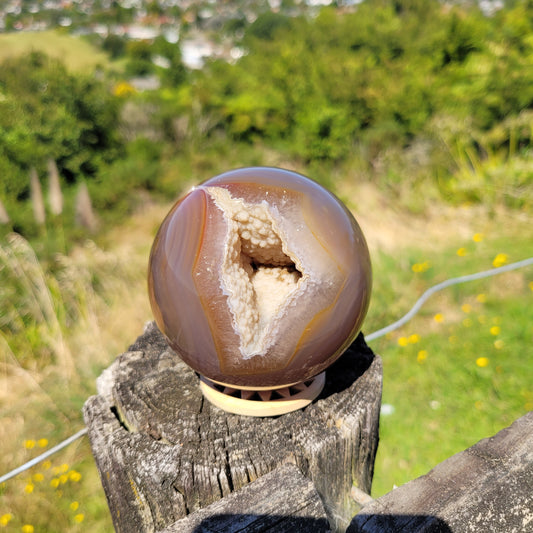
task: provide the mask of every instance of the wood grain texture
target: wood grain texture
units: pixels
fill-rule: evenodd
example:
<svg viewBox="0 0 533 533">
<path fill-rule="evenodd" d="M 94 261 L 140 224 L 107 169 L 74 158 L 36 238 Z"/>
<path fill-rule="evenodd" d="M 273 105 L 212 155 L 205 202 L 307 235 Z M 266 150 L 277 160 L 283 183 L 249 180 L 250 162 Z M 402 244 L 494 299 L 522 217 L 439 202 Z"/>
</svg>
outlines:
<svg viewBox="0 0 533 533">
<path fill-rule="evenodd" d="M 279 533 L 327 533 L 330 529 L 328 519 L 322 502 L 312 482 L 301 474 L 295 465 L 285 464 L 224 498 L 176 522 L 161 533 L 235 533 L 239 532 L 258 533 L 274 532 Z"/>
<path fill-rule="evenodd" d="M 472 447 L 445 460 L 427 474 L 398 488 L 369 504 L 355 517 L 348 529 L 348 533 L 419 532 L 491 532 L 512 533 L 533 531 L 533 411 L 492 437 L 482 440 Z"/>
<path fill-rule="evenodd" d="M 359 508 L 350 495 L 353 484 L 369 494 L 377 445 L 382 382 L 381 360 L 367 347 L 362 334 L 338 361 L 328 369 L 325 388 L 318 400 L 303 410 L 272 418 L 256 418 L 227 414 L 205 401 L 198 387 L 198 376 L 170 350 L 156 326 L 150 323 L 143 335 L 101 375 L 97 383 L 99 394 L 86 401 L 84 413 L 93 452 L 101 477 L 116 530 L 120 532 L 152 532 L 161 530 L 178 520 L 223 498 L 286 463 L 294 463 L 306 477 L 313 482 L 323 502 L 333 529 L 343 531 Z"/>
</svg>

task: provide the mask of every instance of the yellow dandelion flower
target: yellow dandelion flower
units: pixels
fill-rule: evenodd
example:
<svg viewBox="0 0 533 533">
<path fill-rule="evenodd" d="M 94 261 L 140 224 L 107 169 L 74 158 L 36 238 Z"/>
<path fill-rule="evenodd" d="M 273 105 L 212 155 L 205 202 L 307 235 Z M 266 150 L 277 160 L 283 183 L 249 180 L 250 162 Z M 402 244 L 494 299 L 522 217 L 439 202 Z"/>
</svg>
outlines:
<svg viewBox="0 0 533 533">
<path fill-rule="evenodd" d="M 478 243 L 483 241 L 484 237 L 485 236 L 481 233 L 475 233 L 472 238 L 473 241 Z"/>
<path fill-rule="evenodd" d="M 33 492 L 34 488 L 34 484 L 30 482 L 25 486 L 24 490 L 27 494 L 31 494 Z"/>
<path fill-rule="evenodd" d="M 48 446 L 48 440 L 46 438 L 42 438 L 38 440 L 37 443 L 39 447 L 44 448 L 47 446 Z"/>
<path fill-rule="evenodd" d="M 79 507 L 79 502 L 77 501 L 72 501 L 69 506 L 72 511 L 76 511 Z"/>
<path fill-rule="evenodd" d="M 528 285 L 531 290 L 532 292 L 533 290 L 533 281 L 530 281 Z"/>
<path fill-rule="evenodd" d="M 83 522 L 84 518 L 84 514 L 80 513 L 74 516 L 74 520 L 76 523 L 80 523 Z"/>
<path fill-rule="evenodd" d="M 471 327 L 473 324 L 473 322 L 471 318 L 465 318 L 462 323 L 464 327 Z"/>
<path fill-rule="evenodd" d="M 57 488 L 58 487 L 60 482 L 58 478 L 53 478 L 50 482 L 50 486 L 53 488 Z"/>
<path fill-rule="evenodd" d="M 78 482 L 81 480 L 82 476 L 78 471 L 74 470 L 69 473 L 69 479 L 74 482 Z"/>
<path fill-rule="evenodd" d="M 43 461 L 42 464 L 43 469 L 47 470 L 50 469 L 52 464 L 50 460 L 46 459 L 48 460 Z"/>
<path fill-rule="evenodd" d="M 118 83 L 117 84 L 113 89 L 113 92 L 115 96 L 122 97 L 127 96 L 136 92 L 135 88 L 133 86 L 126 82 L 123 81 Z"/>
<path fill-rule="evenodd" d="M 458 340 L 457 336 L 453 335 L 449 337 L 449 340 L 448 338 L 450 344 L 456 344 Z"/>
<path fill-rule="evenodd" d="M 0 526 L 4 527 L 8 525 L 8 523 L 12 520 L 13 516 L 11 513 L 7 513 L 0 516 Z"/>
<path fill-rule="evenodd" d="M 440 323 L 442 323 L 444 321 L 444 317 L 443 314 L 439 313 L 436 313 L 433 318 L 435 322 Z"/>
<path fill-rule="evenodd" d="M 428 357 L 428 353 L 427 350 L 420 350 L 417 355 L 417 361 L 419 364 L 423 364 L 427 358 Z"/>
<path fill-rule="evenodd" d="M 459 257 L 463 257 L 467 255 L 468 252 L 467 252 L 466 248 L 462 247 L 458 249 L 456 253 Z"/>
<path fill-rule="evenodd" d="M 481 368 L 487 367 L 489 364 L 489 359 L 486 357 L 480 357 L 476 359 L 476 365 L 480 367 Z"/>
<path fill-rule="evenodd" d="M 44 481 L 44 475 L 41 473 L 37 473 L 33 475 L 33 480 L 38 483 Z"/>
<path fill-rule="evenodd" d="M 501 328 L 498 326 L 492 326 L 490 329 L 490 331 L 491 335 L 496 336 L 500 334 L 501 332 Z"/>
<path fill-rule="evenodd" d="M 480 303 L 485 303 L 487 300 L 486 295 L 482 293 L 481 293 L 476 296 L 476 300 Z"/>
<path fill-rule="evenodd" d="M 469 313 L 472 311 L 472 306 L 470 304 L 466 303 L 462 305 L 461 308 L 463 312 L 468 314 Z"/>
<path fill-rule="evenodd" d="M 422 263 L 417 263 L 413 264 L 411 268 L 414 273 L 422 273 L 428 270 L 431 266 L 430 262 L 429 261 L 425 261 Z"/>
<path fill-rule="evenodd" d="M 507 254 L 503 253 L 498 253 L 500 254 L 497 254 L 492 263 L 495 268 L 501 267 L 502 266 L 509 262 L 509 257 Z"/>
<path fill-rule="evenodd" d="M 502 349 L 504 345 L 504 341 L 500 339 L 494 341 L 494 347 L 497 349 Z"/>
<path fill-rule="evenodd" d="M 409 343 L 414 344 L 419 342 L 420 340 L 420 336 L 417 334 L 411 334 L 408 339 Z"/>
<path fill-rule="evenodd" d="M 21 529 L 22 533 L 34 533 L 34 526 L 29 524 L 24 524 Z"/>
<path fill-rule="evenodd" d="M 65 484 L 68 480 L 69 478 L 67 474 L 63 474 L 59 476 L 59 480 L 60 484 Z"/>
<path fill-rule="evenodd" d="M 475 408 L 479 410 L 483 408 L 483 402 L 478 400 L 479 401 L 476 401 L 474 405 L 475 405 Z"/>
<path fill-rule="evenodd" d="M 36 443 L 35 440 L 25 440 L 24 443 L 24 447 L 27 449 L 32 449 L 34 448 Z"/>
<path fill-rule="evenodd" d="M 69 465 L 65 463 L 59 466 L 54 467 L 52 471 L 53 471 L 54 475 L 58 476 L 61 474 L 65 474 L 69 469 Z"/>
<path fill-rule="evenodd" d="M 403 347 L 407 346 L 409 342 L 407 338 L 405 337 L 400 337 L 397 342 L 398 342 L 399 345 Z"/>
</svg>

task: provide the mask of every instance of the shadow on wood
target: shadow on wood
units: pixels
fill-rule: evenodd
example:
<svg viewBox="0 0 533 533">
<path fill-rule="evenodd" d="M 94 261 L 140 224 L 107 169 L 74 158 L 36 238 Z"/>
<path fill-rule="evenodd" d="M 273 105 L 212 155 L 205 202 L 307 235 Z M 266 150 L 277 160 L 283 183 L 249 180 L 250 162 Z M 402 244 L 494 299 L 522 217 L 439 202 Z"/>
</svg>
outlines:
<svg viewBox="0 0 533 533">
<path fill-rule="evenodd" d="M 215 515 L 207 519 L 194 529 L 192 533 L 234 533 L 239 532 L 256 533 L 260 532 L 269 533 L 327 533 L 331 531 L 327 519 L 317 519 L 302 517 L 290 517 L 282 515 L 255 515 L 240 514 L 236 515 Z"/>
<path fill-rule="evenodd" d="M 360 529 L 355 526 L 347 530 L 351 533 L 365 532 L 382 533 L 454 533 L 449 526 L 444 520 L 438 517 L 429 515 L 393 514 L 386 514 L 369 517 L 368 515 L 362 514 L 357 524 L 363 523 L 366 518 L 368 521 L 367 525 Z"/>
<path fill-rule="evenodd" d="M 150 323 L 143 335 L 102 374 L 97 382 L 99 394 L 86 401 L 84 413 L 92 448 L 117 531 L 155 532 L 229 495 L 286 463 L 293 463 L 316 486 L 333 530 L 344 531 L 353 516 L 360 508 L 350 496 L 353 485 L 370 493 L 377 444 L 382 382 L 381 360 L 369 350 L 361 334 L 340 359 L 327 370 L 325 387 L 319 399 L 305 409 L 274 418 L 253 418 L 225 413 L 206 402 L 198 388 L 198 376 L 171 351 L 156 326 Z"/>
</svg>

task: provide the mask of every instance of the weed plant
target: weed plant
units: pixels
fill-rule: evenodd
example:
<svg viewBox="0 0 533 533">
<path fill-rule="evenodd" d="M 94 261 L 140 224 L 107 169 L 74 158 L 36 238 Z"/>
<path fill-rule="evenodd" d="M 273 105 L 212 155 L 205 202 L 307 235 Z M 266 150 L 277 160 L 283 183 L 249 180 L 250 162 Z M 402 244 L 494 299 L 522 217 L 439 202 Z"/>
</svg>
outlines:
<svg viewBox="0 0 533 533">
<path fill-rule="evenodd" d="M 1 425 L 0 438 L 3 453 L 0 461 L 3 474 L 84 427 L 80 409 L 87 397 L 94 392 L 95 377 L 133 340 L 147 318 L 147 306 L 136 297 L 144 293 L 144 269 L 130 257 L 104 251 L 91 241 L 76 247 L 68 255 L 58 254 L 46 262 L 40 261 L 30 243 L 19 235 L 13 233 L 8 235 L 0 247 L 0 379 L 2 383 L 0 398 Z M 50 459 L 0 486 L 0 526 L 9 531 L 109 531 L 112 527 L 87 440 L 81 440 Z"/>
</svg>

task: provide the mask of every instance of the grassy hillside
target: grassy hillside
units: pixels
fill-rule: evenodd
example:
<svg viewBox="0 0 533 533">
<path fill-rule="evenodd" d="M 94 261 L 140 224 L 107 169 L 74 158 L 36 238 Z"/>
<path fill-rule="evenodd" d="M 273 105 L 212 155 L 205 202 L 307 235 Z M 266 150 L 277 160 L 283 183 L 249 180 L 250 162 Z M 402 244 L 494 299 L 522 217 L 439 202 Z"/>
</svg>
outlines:
<svg viewBox="0 0 533 533">
<path fill-rule="evenodd" d="M 7 58 L 15 57 L 35 51 L 40 52 L 63 61 L 68 68 L 73 71 L 84 72 L 92 70 L 99 65 L 105 65 L 108 61 L 106 54 L 99 50 L 83 39 L 53 30 L 39 32 L 28 32 L 0 34 L 0 62 Z"/>
</svg>

